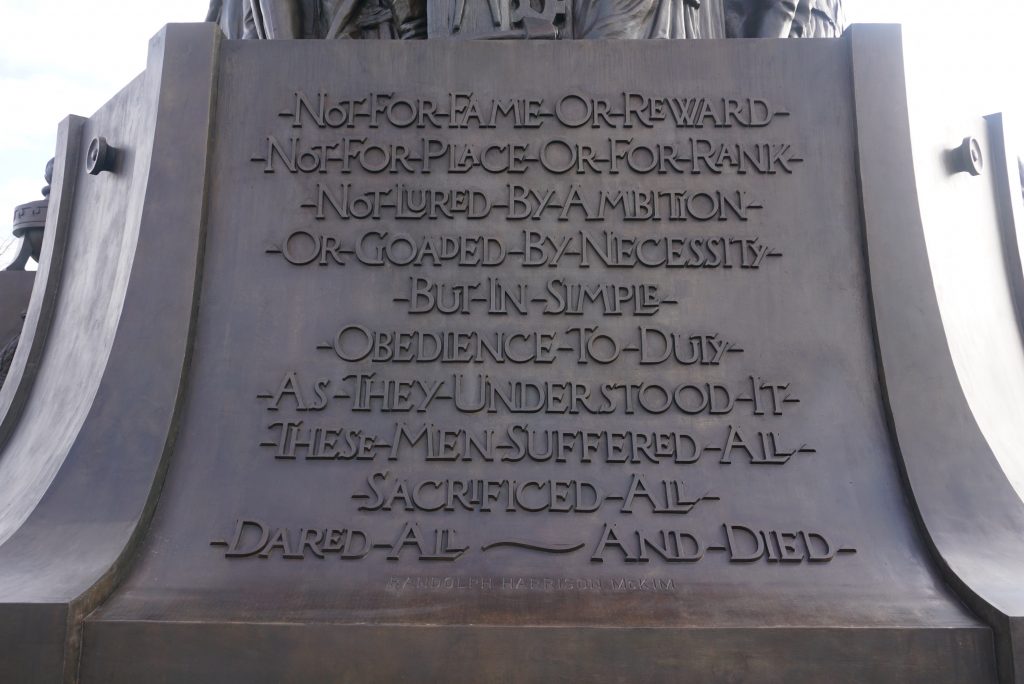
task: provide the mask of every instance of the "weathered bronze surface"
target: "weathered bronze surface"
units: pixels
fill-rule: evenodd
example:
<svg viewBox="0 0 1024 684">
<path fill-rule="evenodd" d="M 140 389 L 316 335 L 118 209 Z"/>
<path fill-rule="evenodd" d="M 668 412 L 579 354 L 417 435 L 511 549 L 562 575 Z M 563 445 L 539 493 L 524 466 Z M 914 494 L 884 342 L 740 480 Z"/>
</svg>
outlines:
<svg viewBox="0 0 1024 684">
<path fill-rule="evenodd" d="M 1 388 L 9 372 L 27 308 L 35 273 L 19 271 L 1 271 L 0 276 L 0 386 Z"/>
<path fill-rule="evenodd" d="M 1000 120 L 980 121 L 926 154 L 912 155 L 897 29 L 857 26 L 837 41 L 390 41 L 229 41 L 210 24 L 170 26 L 153 41 L 148 70 L 90 119 L 70 118 L 61 129 L 39 275 L 10 377 L 0 395 L 0 681 L 24 682 L 540 681 L 1019 682 L 1022 669 L 1024 513 L 999 436 L 1014 417 L 990 377 L 993 361 L 1021 353 L 1020 200 Z M 929 187 L 978 210 L 971 251 L 995 303 L 969 312 L 937 283 L 958 249 L 942 219 L 921 210 Z M 969 136 L 985 161 L 976 176 L 949 168 L 949 153 Z M 117 161 L 90 176 L 90 147 L 104 138 Z M 970 346 L 977 329 L 1000 354 L 989 357 Z"/>
</svg>

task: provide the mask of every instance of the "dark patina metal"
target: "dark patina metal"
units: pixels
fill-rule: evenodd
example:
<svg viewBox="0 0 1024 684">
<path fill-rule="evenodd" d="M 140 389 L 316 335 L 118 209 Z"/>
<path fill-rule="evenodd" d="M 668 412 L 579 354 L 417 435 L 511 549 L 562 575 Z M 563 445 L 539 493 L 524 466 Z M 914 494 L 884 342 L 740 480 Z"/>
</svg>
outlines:
<svg viewBox="0 0 1024 684">
<path fill-rule="evenodd" d="M 234 41 L 210 24 L 169 26 L 152 42 L 148 69 L 91 118 L 70 117 L 61 127 L 37 282 L 0 402 L 0 682 L 502 681 L 1019 682 L 1023 666 L 1024 511 L 1013 463 L 1014 396 L 1024 308 L 1016 172 L 999 117 L 911 137 L 897 28 L 856 26 L 836 41 Z M 577 26 L 603 25 L 573 5 L 466 3 L 426 17 L 430 34 L 577 36 Z M 404 10 L 352 2 L 349 15 L 306 12 L 322 4 L 241 6 L 223 0 L 210 19 L 278 37 L 311 23 L 352 36 L 402 37 Z M 957 173 L 950 154 L 965 134 L 986 165 L 979 176 Z M 90 145 L 105 137 L 117 152 L 116 173 L 90 174 Z M 610 1 L 607 25 L 648 32 Z M 986 306 L 965 298 L 976 286 Z"/>
</svg>

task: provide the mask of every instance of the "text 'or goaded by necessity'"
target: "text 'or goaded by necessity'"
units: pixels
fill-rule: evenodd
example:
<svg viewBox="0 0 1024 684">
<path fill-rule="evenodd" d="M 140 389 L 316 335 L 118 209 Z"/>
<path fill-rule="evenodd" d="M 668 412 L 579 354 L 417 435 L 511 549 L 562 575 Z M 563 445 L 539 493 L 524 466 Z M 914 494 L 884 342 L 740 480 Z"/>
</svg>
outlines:
<svg viewBox="0 0 1024 684">
<path fill-rule="evenodd" d="M 571 91 L 555 98 L 454 92 L 410 97 L 391 92 L 344 93 L 326 90 L 282 94 L 249 158 L 251 174 L 272 176 L 296 198 L 256 258 L 283 261 L 293 278 L 335 278 L 340 306 L 326 328 L 306 330 L 307 356 L 282 360 L 256 397 L 265 429 L 254 441 L 251 468 L 273 463 L 347 469 L 346 490 L 334 492 L 332 513 L 319 520 L 264 520 L 255 504 L 232 520 L 217 521 L 211 543 L 231 562 L 386 558 L 397 571 L 387 578 L 387 591 L 675 591 L 675 580 L 562 575 L 558 559 L 579 558 L 588 564 L 691 564 L 719 558 L 728 563 L 828 564 L 857 550 L 811 520 L 795 525 L 714 513 L 730 508 L 728 498 L 701 481 L 714 468 L 717 477 L 750 478 L 765 468 L 799 468 L 806 459 L 829 458 L 799 435 L 800 389 L 790 379 L 762 374 L 743 361 L 763 340 L 738 338 L 729 326 L 733 313 L 687 297 L 688 278 L 725 277 L 764 287 L 756 275 L 786 266 L 783 246 L 771 229 L 776 192 L 751 179 L 798 178 L 805 164 L 799 144 L 776 133 L 775 124 L 793 114 L 769 98 L 623 92 L 603 98 Z M 417 574 L 418 562 L 461 560 L 496 553 L 530 555 L 535 576 Z M 355 296 L 373 300 L 375 315 L 345 314 L 344 302 Z"/>
</svg>

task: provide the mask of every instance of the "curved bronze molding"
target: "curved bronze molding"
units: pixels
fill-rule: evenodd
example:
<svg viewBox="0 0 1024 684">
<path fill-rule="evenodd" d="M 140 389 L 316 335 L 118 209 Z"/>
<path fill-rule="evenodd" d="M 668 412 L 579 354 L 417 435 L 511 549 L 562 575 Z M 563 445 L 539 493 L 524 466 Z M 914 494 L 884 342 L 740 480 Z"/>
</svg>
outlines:
<svg viewBox="0 0 1024 684">
<path fill-rule="evenodd" d="M 87 119 L 72 115 L 60 124 L 57 139 L 57 154 L 54 161 L 54 182 L 51 187 L 47 220 L 40 257 L 40 267 L 37 273 L 20 340 L 6 380 L 0 391 L 0 461 L 3 457 L 2 450 L 19 421 L 40 364 L 58 298 L 81 154 L 80 139 Z"/>
<path fill-rule="evenodd" d="M 0 672 L 3 681 L 77 681 L 83 620 L 120 581 L 154 510 L 176 433 L 183 379 L 188 370 L 203 243 L 207 154 L 214 98 L 219 33 L 209 25 L 170 25 L 151 42 L 148 70 L 89 120 L 73 117 L 62 124 L 53 191 L 39 274 L 25 327 L 27 343 L 18 349 L 11 378 L 0 395 L 0 579 L 0 623 L 18 627 L 0 634 L 9 655 Z M 88 177 L 82 155 L 89 140 L 102 134 L 124 151 L 123 172 Z"/>
<path fill-rule="evenodd" d="M 851 36 L 861 192 L 878 360 L 891 432 L 898 447 L 899 463 L 921 529 L 948 583 L 995 631 L 1001 682 L 1024 682 L 1024 522 L 1024 506 L 985 439 L 965 397 L 949 349 L 932 276 L 919 203 L 928 201 L 916 185 L 899 31 L 898 27 L 878 27 L 872 32 L 853 27 Z"/>
</svg>

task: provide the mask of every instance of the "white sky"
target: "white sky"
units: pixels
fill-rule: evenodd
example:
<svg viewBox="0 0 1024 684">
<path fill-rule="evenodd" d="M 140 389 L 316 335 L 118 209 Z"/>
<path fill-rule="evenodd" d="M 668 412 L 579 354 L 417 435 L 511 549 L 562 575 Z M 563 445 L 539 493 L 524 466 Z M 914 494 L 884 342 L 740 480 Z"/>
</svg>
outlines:
<svg viewBox="0 0 1024 684">
<path fill-rule="evenodd" d="M 0 191 L 0 268 L 12 261 L 17 249 L 10 236 L 10 218 L 16 205 L 41 198 L 43 166 L 53 154 L 57 124 L 68 114 L 90 115 L 144 69 L 149 38 L 166 23 L 203 20 L 209 0 L 0 0 Z M 1024 115 L 1024 52 L 1019 47 L 1024 41 L 1017 32 L 1024 32 L 1024 0 L 845 0 L 849 22 L 903 22 L 909 79 L 912 89 L 938 99 L 943 108 L 935 116 L 983 115 L 1001 110 Z M 977 19 L 964 16 L 970 10 Z"/>
</svg>

